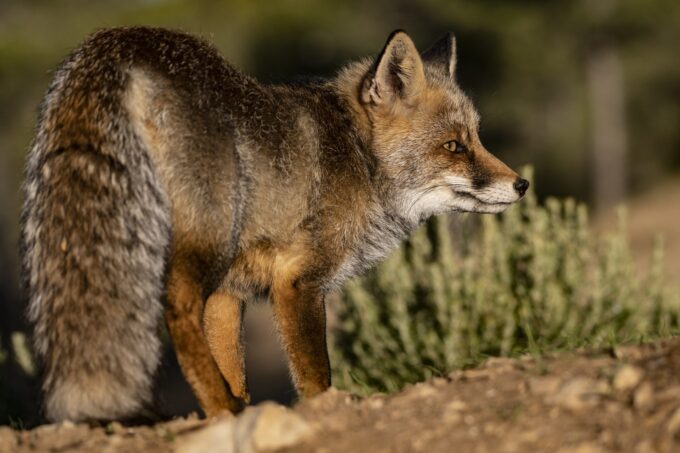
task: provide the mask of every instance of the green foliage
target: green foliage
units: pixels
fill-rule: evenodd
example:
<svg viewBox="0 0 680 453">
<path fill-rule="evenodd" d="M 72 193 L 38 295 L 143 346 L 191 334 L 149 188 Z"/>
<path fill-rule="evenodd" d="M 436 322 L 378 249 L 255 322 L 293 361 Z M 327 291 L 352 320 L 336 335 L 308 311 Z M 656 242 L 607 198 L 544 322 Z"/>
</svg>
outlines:
<svg viewBox="0 0 680 453">
<path fill-rule="evenodd" d="M 36 367 L 31 349 L 30 349 L 26 335 L 22 332 L 13 332 L 11 337 L 14 356 L 17 363 L 24 374 L 31 377 L 36 375 Z"/>
<path fill-rule="evenodd" d="M 404 385 L 474 364 L 489 356 L 572 348 L 584 345 L 603 345 L 666 336 L 680 331 L 680 299 L 663 280 L 662 247 L 658 242 L 647 273 L 638 273 L 629 249 L 623 210 L 617 231 L 604 235 L 595 234 L 589 229 L 586 207 L 571 200 L 549 199 L 541 206 L 531 192 L 525 200 L 498 216 L 471 216 L 463 219 L 459 247 L 454 247 L 450 217 L 433 218 L 382 265 L 362 278 L 351 281 L 345 289 L 331 348 L 333 359 L 335 384 L 359 393 L 397 390 Z"/>
<path fill-rule="evenodd" d="M 13 353 L 13 358 L 16 363 L 24 374 L 31 377 L 36 375 L 36 367 L 31 349 L 28 344 L 28 340 L 25 333 L 17 331 L 12 333 L 11 338 L 11 350 Z M 9 361 L 10 355 L 8 351 L 4 349 L 2 344 L 0 341 L 0 365 L 2 365 Z"/>
</svg>

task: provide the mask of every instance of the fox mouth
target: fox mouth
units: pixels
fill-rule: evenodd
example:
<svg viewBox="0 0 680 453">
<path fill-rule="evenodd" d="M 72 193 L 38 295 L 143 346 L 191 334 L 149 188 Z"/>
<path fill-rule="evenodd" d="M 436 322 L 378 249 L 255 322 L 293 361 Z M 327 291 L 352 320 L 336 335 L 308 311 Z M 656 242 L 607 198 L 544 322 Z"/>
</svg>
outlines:
<svg viewBox="0 0 680 453">
<path fill-rule="evenodd" d="M 436 184 L 421 190 L 406 192 L 402 202 L 401 212 L 405 213 L 405 216 L 417 222 L 421 222 L 433 215 L 449 212 L 498 213 L 502 212 L 521 197 L 509 200 L 507 192 L 492 188 L 482 189 L 486 192 L 482 194 L 475 194 L 469 184 L 444 184 Z"/>
<path fill-rule="evenodd" d="M 496 201 L 492 202 L 486 201 L 475 195 L 469 192 L 465 192 L 451 188 L 456 200 L 454 211 L 463 212 L 488 213 L 498 213 L 502 212 L 515 202 Z"/>
</svg>

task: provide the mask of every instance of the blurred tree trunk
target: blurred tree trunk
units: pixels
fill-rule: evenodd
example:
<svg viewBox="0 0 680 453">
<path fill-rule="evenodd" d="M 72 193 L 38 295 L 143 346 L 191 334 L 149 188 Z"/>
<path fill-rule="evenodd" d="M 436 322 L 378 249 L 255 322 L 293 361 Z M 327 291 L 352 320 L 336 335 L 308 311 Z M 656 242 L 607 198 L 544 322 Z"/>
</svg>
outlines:
<svg viewBox="0 0 680 453">
<path fill-rule="evenodd" d="M 588 84 L 591 118 L 591 135 L 593 167 L 592 175 L 595 207 L 600 210 L 622 201 L 627 193 L 627 136 L 625 116 L 625 91 L 621 61 L 616 50 L 612 46 L 606 45 L 591 51 L 587 60 Z"/>
<path fill-rule="evenodd" d="M 623 201 L 627 191 L 627 130 L 625 108 L 625 87 L 623 66 L 615 44 L 596 35 L 587 54 L 587 88 L 591 121 L 590 128 L 591 133 L 593 193 L 595 208 L 601 210 Z M 588 2 L 590 14 L 595 18 L 594 23 L 604 24 L 611 16 L 619 2 L 615 0 L 598 2 Z"/>
</svg>

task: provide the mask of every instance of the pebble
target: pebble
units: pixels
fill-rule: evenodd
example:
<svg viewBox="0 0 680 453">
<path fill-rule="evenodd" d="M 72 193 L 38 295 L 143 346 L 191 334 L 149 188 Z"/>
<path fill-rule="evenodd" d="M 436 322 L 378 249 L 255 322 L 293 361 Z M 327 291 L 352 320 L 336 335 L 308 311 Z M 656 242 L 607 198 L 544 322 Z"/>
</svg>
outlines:
<svg viewBox="0 0 680 453">
<path fill-rule="evenodd" d="M 447 385 L 449 383 L 448 379 L 444 378 L 435 378 L 431 381 L 431 385 L 437 388 L 443 387 Z"/>
<path fill-rule="evenodd" d="M 105 429 L 105 433 L 108 435 L 118 434 L 122 434 L 125 430 L 125 429 L 120 422 L 115 421 L 108 424 Z"/>
<path fill-rule="evenodd" d="M 463 413 L 468 407 L 466 403 L 460 400 L 453 400 L 444 407 L 443 415 L 443 419 L 446 423 L 455 424 L 460 423 L 463 419 Z"/>
<path fill-rule="evenodd" d="M 291 446 L 310 436 L 313 431 L 303 418 L 289 409 L 277 404 L 268 403 L 262 405 L 260 413 L 256 420 L 254 429 L 251 434 L 251 442 L 256 451 L 262 451 L 273 450 Z"/>
<path fill-rule="evenodd" d="M 0 451 L 14 451 L 17 447 L 18 441 L 17 437 L 15 433 L 11 428 L 3 426 L 4 427 L 0 427 Z"/>
<path fill-rule="evenodd" d="M 654 390 L 652 384 L 648 382 L 643 382 L 638 388 L 635 392 L 633 398 L 633 403 L 634 407 L 638 410 L 643 410 L 651 408 L 654 404 Z"/>
<path fill-rule="evenodd" d="M 609 389 L 608 384 L 602 380 L 598 380 L 584 377 L 578 377 L 567 381 L 562 385 L 557 393 L 549 398 L 550 401 L 563 407 L 574 410 L 579 410 L 590 407 L 601 399 L 601 396 L 607 393 Z"/>
<path fill-rule="evenodd" d="M 598 453 L 606 451 L 594 442 L 585 442 L 574 446 L 569 446 L 560 448 L 556 453 Z"/>
<path fill-rule="evenodd" d="M 384 399 L 382 398 L 370 398 L 367 402 L 368 407 L 375 410 L 380 409 L 384 406 Z"/>
<path fill-rule="evenodd" d="M 558 390 L 561 384 L 561 379 L 554 377 L 543 377 L 529 380 L 529 390 L 532 394 L 541 395 L 550 395 L 555 394 Z"/>
<path fill-rule="evenodd" d="M 183 436 L 178 440 L 176 449 L 177 453 L 249 453 L 269 451 L 289 447 L 301 442 L 312 434 L 313 430 L 303 418 L 286 407 L 273 403 L 264 403 L 257 406 L 250 407 L 237 417 L 227 418 L 221 420 L 195 432 Z"/>
<path fill-rule="evenodd" d="M 680 430 L 680 406 L 674 411 L 669 418 L 666 428 L 669 434 L 674 435 Z"/>
<path fill-rule="evenodd" d="M 437 394 L 437 391 L 432 386 L 422 383 L 418 383 L 411 391 L 412 395 L 418 398 L 426 398 Z"/>
<path fill-rule="evenodd" d="M 616 374 L 613 381 L 614 388 L 618 391 L 629 391 L 636 387 L 641 381 L 644 375 L 643 369 L 630 365 L 624 365 Z"/>
</svg>

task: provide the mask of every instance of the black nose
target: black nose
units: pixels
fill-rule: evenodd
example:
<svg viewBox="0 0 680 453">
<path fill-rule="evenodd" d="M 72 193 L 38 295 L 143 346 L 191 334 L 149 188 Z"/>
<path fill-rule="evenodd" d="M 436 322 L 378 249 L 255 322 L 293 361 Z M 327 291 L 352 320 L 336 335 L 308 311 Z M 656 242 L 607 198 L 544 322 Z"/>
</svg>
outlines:
<svg viewBox="0 0 680 453">
<path fill-rule="evenodd" d="M 517 191 L 520 196 L 523 196 L 526 192 L 529 186 L 529 182 L 526 180 L 522 178 L 518 178 L 514 184 L 513 185 L 514 189 Z"/>
</svg>

